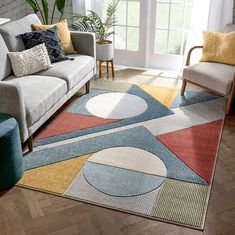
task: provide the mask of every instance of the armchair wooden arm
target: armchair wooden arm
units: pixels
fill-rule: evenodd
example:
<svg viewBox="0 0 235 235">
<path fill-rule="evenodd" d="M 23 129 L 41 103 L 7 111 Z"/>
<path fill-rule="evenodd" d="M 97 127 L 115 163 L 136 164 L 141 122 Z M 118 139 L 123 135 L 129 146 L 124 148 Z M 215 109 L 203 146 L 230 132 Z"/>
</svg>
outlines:
<svg viewBox="0 0 235 235">
<path fill-rule="evenodd" d="M 190 63 L 191 55 L 194 49 L 201 49 L 204 47 L 202 46 L 195 46 L 191 48 L 188 53 L 186 61 L 186 65 L 187 67 Z"/>
<path fill-rule="evenodd" d="M 226 114 L 230 114 L 230 113 L 232 109 L 233 102 L 235 97 L 235 74 L 234 72 L 234 77 L 230 92 L 228 96 L 226 97 L 228 98 L 226 110 Z"/>
<path fill-rule="evenodd" d="M 189 82 L 203 88 L 211 91 L 222 96 L 223 96 L 227 97 L 226 114 L 229 115 L 232 109 L 232 105 L 235 98 L 235 72 L 234 75 L 233 82 L 232 82 L 230 90 L 228 94 L 224 94 L 220 93 L 217 91 L 210 89 L 210 87 L 206 87 L 201 84 L 200 84 L 195 81 L 188 80 L 186 77 L 183 77 L 183 79 L 181 91 L 181 96 L 185 95 L 184 94 L 187 82 Z M 186 66 L 190 65 L 190 63 L 191 55 L 194 49 L 201 49 L 204 47 L 202 46 L 195 46 L 191 48 L 188 53 L 186 62 Z"/>
</svg>

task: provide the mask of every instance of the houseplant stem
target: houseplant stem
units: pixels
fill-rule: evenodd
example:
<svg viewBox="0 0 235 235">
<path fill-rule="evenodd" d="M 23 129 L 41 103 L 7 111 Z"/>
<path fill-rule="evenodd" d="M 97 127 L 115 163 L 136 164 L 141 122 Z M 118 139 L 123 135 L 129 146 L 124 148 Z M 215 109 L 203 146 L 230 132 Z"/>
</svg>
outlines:
<svg viewBox="0 0 235 235">
<path fill-rule="evenodd" d="M 56 6 L 56 4 L 57 0 L 55 0 L 53 8 L 51 20 L 51 24 L 53 24 L 54 17 Z"/>
<path fill-rule="evenodd" d="M 39 11 L 42 18 L 43 23 L 45 23 L 45 19 L 42 11 L 37 1 L 37 0 L 35 2 L 37 6 Z"/>
</svg>

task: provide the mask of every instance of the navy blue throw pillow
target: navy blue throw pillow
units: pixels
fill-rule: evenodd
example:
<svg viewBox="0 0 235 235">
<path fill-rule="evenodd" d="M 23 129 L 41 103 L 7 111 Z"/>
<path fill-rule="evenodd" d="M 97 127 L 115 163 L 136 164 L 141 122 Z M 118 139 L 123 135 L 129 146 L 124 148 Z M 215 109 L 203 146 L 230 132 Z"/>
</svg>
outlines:
<svg viewBox="0 0 235 235">
<path fill-rule="evenodd" d="M 45 30 L 36 31 L 24 33 L 17 36 L 18 38 L 22 38 L 23 41 L 26 49 L 29 49 L 34 47 L 40 44 L 44 43 L 47 49 L 51 62 L 57 62 L 63 60 L 69 60 L 69 58 L 64 55 L 64 51 L 57 33 L 57 28 L 55 25 L 55 27 Z"/>
</svg>

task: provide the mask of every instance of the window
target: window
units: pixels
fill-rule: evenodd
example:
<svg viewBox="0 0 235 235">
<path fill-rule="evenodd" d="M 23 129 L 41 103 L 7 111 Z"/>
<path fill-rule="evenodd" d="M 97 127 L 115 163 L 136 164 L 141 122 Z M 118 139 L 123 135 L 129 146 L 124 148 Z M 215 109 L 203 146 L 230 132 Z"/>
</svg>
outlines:
<svg viewBox="0 0 235 235">
<path fill-rule="evenodd" d="M 156 11 L 155 46 L 155 53 L 166 54 L 184 55 L 185 46 L 189 29 L 190 28 L 192 7 L 192 0 L 156 0 Z"/>
<path fill-rule="evenodd" d="M 116 14 L 115 13 L 117 22 L 114 30 L 115 32 L 115 36 L 114 40 L 115 44 L 115 49 L 118 49 L 132 51 L 138 51 L 139 49 L 139 41 L 140 19 L 140 1 L 138 0 L 121 0 L 119 3 L 118 8 Z M 103 3 L 103 9 L 105 13 L 107 6 L 110 1 L 111 0 L 104 0 Z"/>
<path fill-rule="evenodd" d="M 116 15 L 117 21 L 113 41 L 115 45 L 115 63 L 134 66 L 157 68 L 179 71 L 181 70 L 184 59 L 184 52 L 191 27 L 193 7 L 198 2 L 193 0 L 120 0 Z M 103 4 L 104 13 L 110 0 L 101 0 Z"/>
</svg>

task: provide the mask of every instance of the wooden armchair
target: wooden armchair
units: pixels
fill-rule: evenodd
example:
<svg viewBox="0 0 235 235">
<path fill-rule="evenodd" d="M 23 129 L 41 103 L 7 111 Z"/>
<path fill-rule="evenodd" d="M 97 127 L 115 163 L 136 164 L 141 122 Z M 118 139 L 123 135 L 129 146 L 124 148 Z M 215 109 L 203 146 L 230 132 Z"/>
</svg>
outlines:
<svg viewBox="0 0 235 235">
<path fill-rule="evenodd" d="M 228 65 L 224 64 L 209 62 L 200 62 L 194 65 L 190 65 L 190 60 L 192 52 L 196 49 L 202 49 L 204 46 L 195 46 L 189 50 L 186 62 L 186 66 L 183 72 L 183 82 L 181 92 L 181 94 L 183 97 L 187 83 L 187 82 L 191 83 L 220 95 L 227 97 L 226 115 L 227 113 L 228 115 L 231 111 L 233 101 L 235 94 L 235 66 Z M 226 26 L 225 33 L 235 31 L 235 25 L 230 24 Z"/>
</svg>

